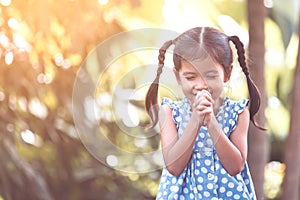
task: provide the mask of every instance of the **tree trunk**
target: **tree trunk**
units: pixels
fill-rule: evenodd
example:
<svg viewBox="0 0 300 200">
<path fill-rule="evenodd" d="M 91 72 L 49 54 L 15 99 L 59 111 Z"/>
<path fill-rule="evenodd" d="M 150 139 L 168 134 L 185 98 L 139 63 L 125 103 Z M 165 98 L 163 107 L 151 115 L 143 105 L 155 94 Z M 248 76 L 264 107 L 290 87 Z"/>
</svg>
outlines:
<svg viewBox="0 0 300 200">
<path fill-rule="evenodd" d="M 300 100 L 300 41 L 298 44 L 298 52 L 296 68 L 294 74 L 294 82 L 292 92 L 291 107 L 290 114 L 291 118 L 290 123 L 290 129 L 289 134 L 286 141 L 284 157 L 286 166 L 285 176 L 283 182 L 283 188 L 282 186 L 283 192 L 281 198 L 283 200 L 289 199 L 290 200 L 298 200 L 300 197 L 299 189 L 300 187 L 300 156 L 299 158 L 300 152 L 300 130 L 299 128 L 300 108 L 299 104 Z M 300 21 L 299 19 L 298 32 L 298 36 L 300 39 Z"/>
<path fill-rule="evenodd" d="M 261 93 L 261 107 L 256 117 L 256 121 L 257 121 L 259 125 L 264 126 L 266 121 L 264 112 L 266 105 L 266 99 L 264 71 L 264 63 L 265 47 L 264 24 L 266 14 L 266 10 L 264 6 L 264 0 L 247 0 L 247 6 L 249 29 L 249 59 L 252 61 L 249 63 L 249 69 L 251 76 L 253 80 L 256 84 Z M 267 162 L 269 153 L 268 142 L 268 137 L 267 132 L 262 131 L 258 129 L 251 124 L 249 130 L 249 146 L 248 161 L 254 184 L 256 192 L 257 199 L 264 199 L 264 168 Z"/>
</svg>

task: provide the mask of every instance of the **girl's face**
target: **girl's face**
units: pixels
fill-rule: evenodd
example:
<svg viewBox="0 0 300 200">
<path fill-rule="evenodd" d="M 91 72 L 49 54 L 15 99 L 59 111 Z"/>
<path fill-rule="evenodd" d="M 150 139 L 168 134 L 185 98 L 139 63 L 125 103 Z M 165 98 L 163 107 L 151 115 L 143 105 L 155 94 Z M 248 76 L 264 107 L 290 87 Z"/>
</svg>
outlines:
<svg viewBox="0 0 300 200">
<path fill-rule="evenodd" d="M 224 70 L 220 64 L 214 62 L 209 57 L 203 60 L 196 60 L 191 63 L 184 61 L 182 61 L 181 69 L 178 72 L 176 76 L 178 82 L 181 87 L 184 94 L 189 100 L 190 102 L 194 101 L 195 94 L 199 91 L 204 89 L 208 90 L 211 94 L 214 101 L 219 101 L 222 96 L 223 89 L 224 85 L 224 82 L 228 81 L 230 75 L 225 78 L 224 74 Z"/>
</svg>

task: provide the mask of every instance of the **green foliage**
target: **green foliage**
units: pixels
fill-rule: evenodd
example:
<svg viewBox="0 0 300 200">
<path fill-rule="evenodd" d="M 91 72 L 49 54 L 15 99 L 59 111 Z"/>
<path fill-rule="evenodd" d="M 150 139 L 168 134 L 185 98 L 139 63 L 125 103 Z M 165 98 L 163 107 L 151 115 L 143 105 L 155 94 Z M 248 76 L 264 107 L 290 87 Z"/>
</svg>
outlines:
<svg viewBox="0 0 300 200">
<path fill-rule="evenodd" d="M 152 80 L 156 65 L 156 53 L 153 58 L 152 52 L 141 52 L 137 55 L 120 58 L 109 67 L 99 82 L 97 74 L 106 68 L 99 68 L 98 54 L 89 54 L 100 43 L 114 35 L 138 24 L 149 26 L 159 26 L 165 22 L 162 12 L 164 6 L 162 1 L 131 1 L 120 0 L 110 1 L 104 6 L 95 1 L 64 0 L 60 1 L 22 0 L 15 0 L 9 5 L 0 5 L 0 153 L 0 199 L 131 199 L 152 199 L 156 192 L 160 175 L 159 170 L 143 174 L 121 172 L 108 167 L 93 156 L 82 143 L 74 124 L 72 102 L 73 85 L 80 66 L 85 62 L 88 76 L 99 86 L 94 94 L 108 98 L 113 98 L 116 104 L 116 96 L 106 96 L 118 89 L 133 89 L 145 80 Z M 292 38 L 289 47 L 282 43 L 279 26 L 268 19 L 266 23 L 266 42 L 267 46 L 266 63 L 266 80 L 269 102 L 266 112 L 270 133 L 282 142 L 287 135 L 289 123 L 289 96 L 292 85 L 292 77 L 296 50 L 294 45 L 298 39 Z M 123 133 L 119 126 L 124 120 L 117 115 L 114 122 L 110 117 L 101 122 L 105 124 L 101 129 L 95 129 L 95 135 L 106 136 L 114 144 L 129 152 L 150 152 L 159 148 L 159 134 L 144 144 Z M 217 0 L 213 1 L 198 1 L 193 3 L 195 15 L 206 8 L 205 14 L 210 20 L 210 24 L 221 27 L 218 17 L 222 14 L 229 16 L 242 27 L 247 27 L 245 9 L 246 1 Z M 142 97 L 130 101 L 137 112 L 142 126 L 149 122 L 144 110 Z M 182 94 L 173 93 L 177 87 L 176 81 L 168 76 L 163 79 L 174 82 L 160 89 L 161 95 L 176 98 Z M 243 79 L 236 78 L 232 83 L 234 90 L 228 93 L 234 97 L 244 96 L 245 90 Z M 136 76 L 124 76 L 136 66 L 140 66 L 154 62 L 153 71 L 141 69 Z M 109 116 L 113 115 L 110 105 L 102 105 L 101 110 Z M 119 157 L 119 162 L 130 163 L 135 161 L 125 157 Z M 141 130 L 134 130 L 131 135 L 139 135 Z M 120 52 L 119 46 L 109 50 Z M 161 162 L 158 158 L 155 168 L 159 167 Z M 179 8 L 186 8 L 187 4 L 183 3 Z M 124 66 L 121 70 L 112 66 Z M 140 88 L 141 92 L 145 92 L 147 88 Z M 240 77 L 239 72 L 235 72 L 236 77 Z M 148 164 L 144 159 L 140 162 Z M 83 109 L 80 113 L 85 114 Z"/>
</svg>

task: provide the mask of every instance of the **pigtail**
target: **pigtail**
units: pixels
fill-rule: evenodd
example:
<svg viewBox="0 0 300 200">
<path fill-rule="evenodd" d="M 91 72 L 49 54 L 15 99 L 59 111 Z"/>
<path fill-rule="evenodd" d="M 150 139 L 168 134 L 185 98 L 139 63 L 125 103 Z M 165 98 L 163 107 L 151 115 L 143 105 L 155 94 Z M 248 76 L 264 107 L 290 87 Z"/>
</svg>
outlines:
<svg viewBox="0 0 300 200">
<path fill-rule="evenodd" d="M 166 51 L 172 44 L 173 43 L 172 40 L 168 40 L 170 41 L 165 42 L 161 48 L 159 50 L 159 54 L 158 58 L 159 62 L 157 72 L 156 77 L 150 86 L 146 95 L 145 103 L 146 107 L 146 110 L 149 116 L 150 116 L 151 122 L 147 128 L 147 129 L 151 129 L 152 128 L 157 124 L 158 120 L 158 95 L 159 79 L 163 69 L 164 65 L 165 55 Z"/>
<path fill-rule="evenodd" d="M 266 130 L 266 129 L 259 126 L 257 124 L 254 118 L 260 107 L 261 101 L 261 99 L 259 91 L 257 87 L 251 78 L 248 70 L 246 62 L 244 45 L 243 44 L 237 36 L 231 36 L 230 35 L 229 40 L 232 41 L 236 48 L 237 49 L 238 61 L 242 69 L 242 70 L 246 77 L 247 81 L 247 85 L 248 87 L 250 104 L 249 108 L 250 112 L 250 119 L 256 127 L 262 130 Z"/>
</svg>

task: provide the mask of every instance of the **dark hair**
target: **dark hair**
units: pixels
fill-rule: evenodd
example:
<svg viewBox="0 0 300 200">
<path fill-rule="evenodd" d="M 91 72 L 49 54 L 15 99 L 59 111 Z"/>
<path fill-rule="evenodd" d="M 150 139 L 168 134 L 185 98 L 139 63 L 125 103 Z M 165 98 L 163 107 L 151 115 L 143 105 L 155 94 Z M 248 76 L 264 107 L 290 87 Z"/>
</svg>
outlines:
<svg viewBox="0 0 300 200">
<path fill-rule="evenodd" d="M 260 93 L 251 78 L 246 64 L 245 51 L 243 44 L 237 36 L 228 36 L 217 29 L 210 27 L 197 27 L 186 31 L 173 40 L 166 41 L 159 50 L 159 54 L 158 58 L 159 62 L 156 78 L 150 86 L 145 99 L 146 109 L 150 117 L 152 122 L 148 128 L 152 128 L 158 123 L 158 101 L 157 97 L 158 93 L 159 80 L 164 64 L 166 50 L 174 43 L 173 60 L 175 68 L 175 72 L 179 72 L 183 60 L 188 61 L 205 58 L 209 56 L 223 67 L 225 75 L 226 76 L 230 75 L 230 71 L 233 60 L 233 54 L 229 42 L 233 42 L 237 50 L 238 60 L 241 68 L 246 77 L 249 94 L 250 106 L 249 108 L 250 112 L 250 119 L 256 127 L 263 130 L 265 129 L 258 126 L 254 119 L 255 114 L 258 112 L 260 105 Z"/>
</svg>

